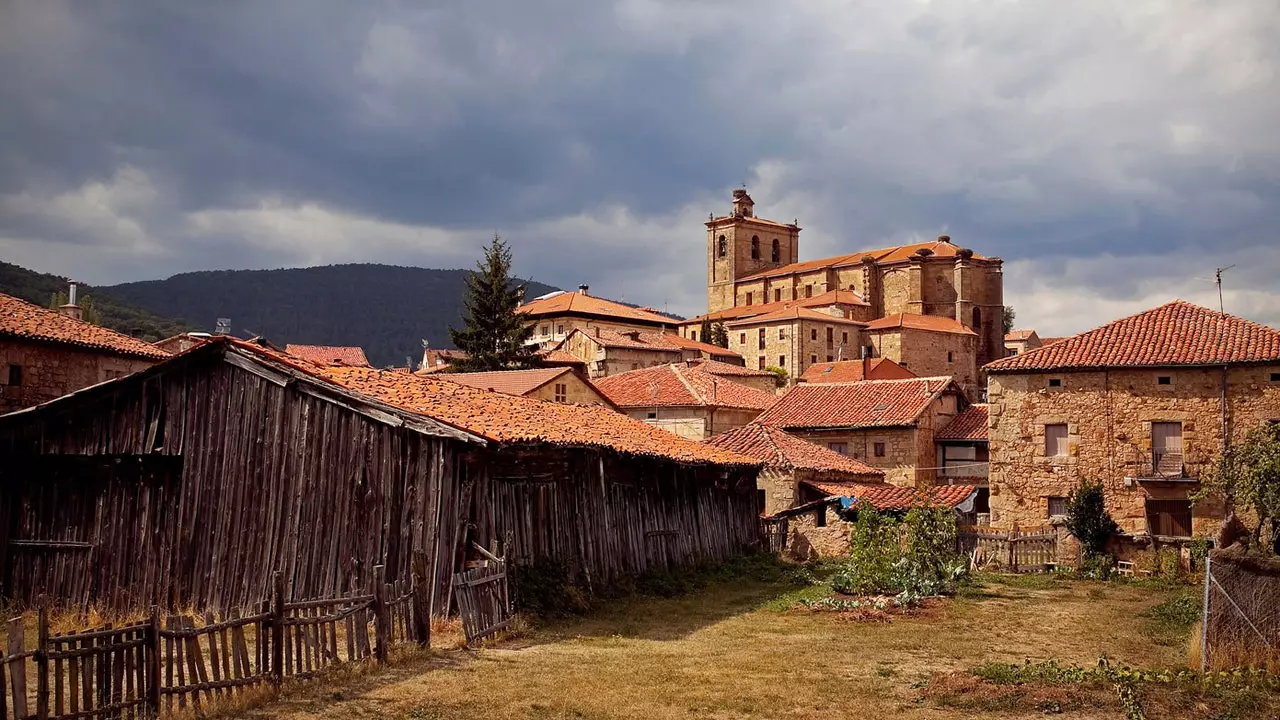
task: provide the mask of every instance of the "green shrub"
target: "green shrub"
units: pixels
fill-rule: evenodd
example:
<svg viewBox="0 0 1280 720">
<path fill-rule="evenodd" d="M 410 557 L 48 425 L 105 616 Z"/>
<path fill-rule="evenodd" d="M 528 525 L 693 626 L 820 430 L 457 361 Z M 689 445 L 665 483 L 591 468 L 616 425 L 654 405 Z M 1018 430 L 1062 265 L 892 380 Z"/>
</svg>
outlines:
<svg viewBox="0 0 1280 720">
<path fill-rule="evenodd" d="M 1114 559 L 1110 555 L 1085 553 L 1082 557 L 1077 573 L 1081 578 L 1104 580 L 1110 579 L 1115 572 Z"/>
<path fill-rule="evenodd" d="M 958 582 L 968 571 L 967 561 L 956 553 L 955 515 L 948 509 L 919 507 L 911 509 L 901 522 L 868 508 L 859 511 L 851 541 L 850 557 L 847 565 L 832 577 L 833 590 L 847 594 L 893 594 L 900 605 L 911 605 L 926 597 L 954 593 Z M 901 532 L 906 534 L 906 548 L 902 547 L 898 539 Z"/>
<path fill-rule="evenodd" d="M 1105 553 L 1110 540 L 1120 529 L 1105 508 L 1105 496 L 1101 482 L 1082 479 L 1079 486 L 1071 491 L 1066 502 L 1067 517 L 1066 526 L 1082 545 L 1086 555 L 1101 555 Z"/>
<path fill-rule="evenodd" d="M 872 508 L 859 509 L 851 538 L 849 559 L 845 566 L 834 574 L 831 581 L 834 590 L 846 594 L 872 594 L 885 592 L 891 589 L 894 564 L 900 559 L 901 553 L 898 543 L 898 528 L 894 519 L 878 512 Z"/>
</svg>

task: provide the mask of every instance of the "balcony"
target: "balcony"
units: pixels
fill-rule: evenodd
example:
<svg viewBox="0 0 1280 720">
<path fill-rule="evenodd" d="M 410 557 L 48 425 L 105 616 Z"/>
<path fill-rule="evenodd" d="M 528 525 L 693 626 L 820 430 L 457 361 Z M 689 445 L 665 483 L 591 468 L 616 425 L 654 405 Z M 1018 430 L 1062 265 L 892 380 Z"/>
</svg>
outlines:
<svg viewBox="0 0 1280 720">
<path fill-rule="evenodd" d="M 1199 467 L 1189 467 L 1182 452 L 1154 452 L 1148 455 L 1144 453 L 1137 459 L 1136 463 L 1130 463 L 1130 471 L 1136 474 L 1136 481 L 1144 482 L 1199 483 Z"/>
</svg>

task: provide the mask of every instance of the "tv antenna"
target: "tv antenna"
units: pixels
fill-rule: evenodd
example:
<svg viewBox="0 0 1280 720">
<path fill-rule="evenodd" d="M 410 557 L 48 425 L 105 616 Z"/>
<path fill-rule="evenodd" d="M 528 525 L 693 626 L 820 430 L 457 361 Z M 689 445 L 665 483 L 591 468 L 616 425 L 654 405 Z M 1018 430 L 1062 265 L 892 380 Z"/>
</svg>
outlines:
<svg viewBox="0 0 1280 720">
<path fill-rule="evenodd" d="M 1222 273 L 1237 266 L 1234 264 L 1229 266 L 1215 268 L 1214 279 L 1204 278 L 1195 278 L 1203 281 L 1215 283 L 1217 290 L 1219 301 L 1219 312 L 1225 314 L 1222 285 Z"/>
</svg>

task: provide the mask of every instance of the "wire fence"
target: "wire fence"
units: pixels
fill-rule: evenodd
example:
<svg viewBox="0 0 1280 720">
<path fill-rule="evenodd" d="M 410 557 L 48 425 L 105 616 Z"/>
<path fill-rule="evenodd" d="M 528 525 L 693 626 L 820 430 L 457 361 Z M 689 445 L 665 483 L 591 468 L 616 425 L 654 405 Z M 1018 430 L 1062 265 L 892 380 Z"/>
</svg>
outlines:
<svg viewBox="0 0 1280 720">
<path fill-rule="evenodd" d="M 1201 645 L 1201 659 L 1204 670 L 1217 670 L 1248 666 L 1280 672 L 1280 559 L 1251 557 L 1238 550 L 1232 549 L 1212 552 L 1206 560 Z"/>
</svg>

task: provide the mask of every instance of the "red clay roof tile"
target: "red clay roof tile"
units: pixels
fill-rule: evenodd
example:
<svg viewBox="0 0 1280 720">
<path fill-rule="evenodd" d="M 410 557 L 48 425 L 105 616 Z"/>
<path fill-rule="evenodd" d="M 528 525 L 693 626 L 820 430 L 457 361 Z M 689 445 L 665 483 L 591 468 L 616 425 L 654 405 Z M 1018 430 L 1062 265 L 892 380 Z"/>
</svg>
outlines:
<svg viewBox="0 0 1280 720">
<path fill-rule="evenodd" d="M 976 492 L 977 487 L 972 485 L 950 485 L 936 486 L 923 490 L 896 486 L 885 483 L 847 483 L 812 481 L 802 481 L 805 485 L 826 493 L 831 497 L 849 497 L 861 502 L 865 502 L 882 511 L 901 511 L 922 506 L 954 508 L 960 506 Z"/>
<path fill-rule="evenodd" d="M 799 384 L 792 388 L 770 409 L 758 416 L 756 422 L 786 428 L 825 428 L 902 427 L 914 425 L 925 410 L 946 390 L 955 386 L 950 376 L 899 380 L 884 380 L 847 383 Z"/>
<path fill-rule="evenodd" d="M 0 335 L 69 345 L 106 352 L 111 354 L 155 360 L 160 360 L 170 357 L 170 353 L 150 343 L 135 339 L 109 329 L 78 320 L 49 309 L 43 308 L 11 296 L 0 294 Z"/>
<path fill-rule="evenodd" d="M 371 366 L 362 348 L 357 346 L 330 346 L 286 344 L 285 351 L 290 354 L 321 365 L 343 365 L 365 367 Z"/>
<path fill-rule="evenodd" d="M 763 410 L 777 402 L 777 396 L 728 380 L 721 379 L 710 373 L 682 363 L 674 363 L 626 372 L 598 379 L 595 383 L 599 392 L 619 407 L 655 407 L 680 406 L 718 407 Z"/>
<path fill-rule="evenodd" d="M 1264 325 L 1177 300 L 1150 310 L 1117 320 L 1090 331 L 1045 345 L 1025 353 L 997 360 L 984 367 L 989 373 L 1006 373 L 1131 367 L 1210 366 L 1225 364 L 1280 361 L 1280 331 Z"/>
<path fill-rule="evenodd" d="M 904 313 L 896 313 L 872 321 L 867 324 L 865 329 L 870 332 L 903 328 L 960 334 L 975 335 L 974 331 L 955 320 L 947 317 Z"/>
<path fill-rule="evenodd" d="M 952 419 L 950 423 L 935 435 L 936 439 L 943 440 L 955 440 L 988 441 L 988 404 L 973 404 Z"/>
<path fill-rule="evenodd" d="M 440 379 L 458 383 L 479 389 L 513 395 L 522 396 L 567 373 L 573 373 L 572 367 L 555 367 L 502 371 L 458 373 L 440 373 L 435 376 Z"/>
<path fill-rule="evenodd" d="M 887 358 L 873 358 L 869 360 L 870 369 L 869 376 L 864 377 L 862 360 L 855 360 L 819 363 L 810 366 L 799 378 L 799 382 L 816 383 L 828 383 L 851 382 L 866 380 L 908 379 L 918 377 L 912 371 Z"/>
<path fill-rule="evenodd" d="M 689 367 L 695 367 L 710 374 L 722 377 L 767 377 L 772 378 L 776 377 L 773 373 L 743 366 L 714 360 L 701 359 L 688 360 Z"/>
<path fill-rule="evenodd" d="M 578 292 L 562 292 L 551 296 L 533 300 L 519 307 L 516 311 L 535 318 L 540 317 L 574 313 L 610 318 L 649 325 L 660 325 L 675 326 L 679 320 Z"/>
<path fill-rule="evenodd" d="M 863 322 L 834 316 L 804 307 L 793 306 L 777 310 L 766 314 L 747 317 L 726 323 L 726 327 L 738 327 L 795 320 L 809 320 L 818 322 L 854 325 L 863 327 L 868 325 Z"/>
<path fill-rule="evenodd" d="M 739 281 L 814 271 L 826 268 L 842 267 L 860 263 L 864 257 L 869 256 L 882 264 L 906 261 L 922 249 L 928 250 L 932 256 L 947 258 L 956 257 L 960 248 L 952 243 L 937 240 L 931 241 L 871 250 L 860 251 L 843 255 L 796 263 L 748 275 Z M 979 260 L 984 259 L 981 255 L 974 253 L 971 258 Z"/>
<path fill-rule="evenodd" d="M 751 423 L 710 438 L 705 443 L 755 458 L 767 466 L 789 470 L 798 469 L 843 473 L 851 476 L 873 481 L 883 477 L 883 471 L 869 466 L 859 461 L 789 434 L 778 428 Z"/>
<path fill-rule="evenodd" d="M 722 321 L 762 315 L 794 307 L 814 308 L 841 305 L 869 305 L 866 301 L 855 292 L 831 290 L 813 297 L 765 303 L 756 305 L 740 305 L 686 320 L 680 324 L 686 325 L 700 322 L 705 318 L 714 321 Z"/>
</svg>

